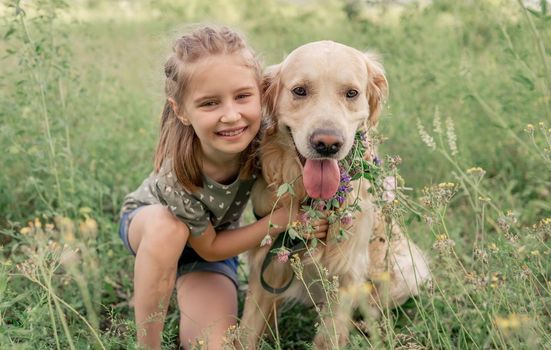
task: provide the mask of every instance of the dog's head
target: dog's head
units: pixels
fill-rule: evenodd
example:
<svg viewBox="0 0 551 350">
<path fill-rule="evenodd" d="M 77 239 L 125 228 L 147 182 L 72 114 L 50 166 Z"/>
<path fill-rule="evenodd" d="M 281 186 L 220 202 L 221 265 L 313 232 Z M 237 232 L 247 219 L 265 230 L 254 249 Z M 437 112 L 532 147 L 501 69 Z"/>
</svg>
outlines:
<svg viewBox="0 0 551 350">
<path fill-rule="evenodd" d="M 388 87 L 382 66 L 373 55 L 361 52 L 351 47 L 330 41 L 322 41 L 306 44 L 296 49 L 280 64 L 268 68 L 263 81 L 263 97 L 266 114 L 276 122 L 268 133 L 277 132 L 280 137 L 287 139 L 289 147 L 295 147 L 303 166 L 303 181 L 306 192 L 311 198 L 329 199 L 336 193 L 340 179 L 340 173 L 337 162 L 345 157 L 352 148 L 356 131 L 360 128 L 367 128 L 376 125 Z"/>
</svg>

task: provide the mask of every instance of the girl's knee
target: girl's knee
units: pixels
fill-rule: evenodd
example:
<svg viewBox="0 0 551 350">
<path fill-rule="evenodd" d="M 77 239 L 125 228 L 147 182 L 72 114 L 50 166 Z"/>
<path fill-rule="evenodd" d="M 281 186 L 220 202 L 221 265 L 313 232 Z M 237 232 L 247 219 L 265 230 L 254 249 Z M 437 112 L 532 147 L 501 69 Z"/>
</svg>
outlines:
<svg viewBox="0 0 551 350">
<path fill-rule="evenodd" d="M 155 256 L 162 258 L 178 258 L 186 245 L 189 234 L 189 230 L 186 225 L 179 220 L 166 208 L 162 206 L 158 205 L 142 209 L 143 213 L 140 212 L 134 220 L 139 220 L 135 228 L 142 232 L 137 232 L 141 237 L 137 249 L 137 254 L 146 252 Z"/>
</svg>

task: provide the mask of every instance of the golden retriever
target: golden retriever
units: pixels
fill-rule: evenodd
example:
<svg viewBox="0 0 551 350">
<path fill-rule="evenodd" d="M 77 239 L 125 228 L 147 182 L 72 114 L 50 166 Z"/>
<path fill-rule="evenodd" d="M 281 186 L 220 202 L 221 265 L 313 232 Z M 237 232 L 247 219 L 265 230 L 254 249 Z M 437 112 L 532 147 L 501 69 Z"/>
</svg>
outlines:
<svg viewBox="0 0 551 350">
<path fill-rule="evenodd" d="M 253 190 L 252 198 L 255 214 L 268 215 L 276 202 L 276 191 L 281 184 L 292 183 L 296 198 L 329 198 L 335 194 L 340 174 L 337 162 L 345 157 L 352 148 L 356 131 L 376 125 L 388 87 L 382 66 L 374 56 L 332 41 L 321 41 L 304 45 L 292 51 L 283 62 L 268 69 L 263 82 L 263 97 L 267 115 L 274 123 L 262 141 L 260 158 L 264 181 L 259 181 Z M 369 191 L 369 181 L 354 180 L 345 203 L 351 203 L 359 197 L 360 211 L 354 212 L 354 220 L 346 228 L 348 239 L 337 239 L 339 223 L 330 224 L 325 244 L 321 243 L 298 258 L 301 266 L 300 278 L 292 277 L 290 264 L 272 263 L 262 274 L 270 284 L 279 287 L 292 278 L 291 286 L 281 294 L 274 294 L 264 289 L 260 282 L 261 267 L 270 247 L 260 247 L 249 252 L 249 285 L 241 325 L 244 336 L 242 346 L 254 350 L 268 322 L 273 316 L 274 307 L 284 300 L 291 299 L 319 305 L 321 318 L 314 344 L 318 349 L 335 349 L 347 343 L 353 308 L 366 304 L 377 306 L 402 304 L 409 296 L 417 294 L 420 285 L 430 277 L 429 269 L 421 250 L 403 235 L 396 225 L 388 224 L 378 210 Z M 371 289 L 364 287 L 379 279 L 386 280 L 384 291 L 380 284 Z M 287 193 L 280 202 L 293 200 Z M 329 298 L 327 289 L 336 289 Z M 323 285 L 323 279 L 332 283 Z M 370 289 L 369 293 L 357 292 Z"/>
</svg>

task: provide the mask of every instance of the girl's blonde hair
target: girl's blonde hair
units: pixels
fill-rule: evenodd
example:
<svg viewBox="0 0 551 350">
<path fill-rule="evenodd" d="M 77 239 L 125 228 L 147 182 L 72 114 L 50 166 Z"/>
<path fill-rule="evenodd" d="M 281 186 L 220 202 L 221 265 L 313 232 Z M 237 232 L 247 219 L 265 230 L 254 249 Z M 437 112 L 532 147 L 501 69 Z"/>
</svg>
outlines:
<svg viewBox="0 0 551 350">
<path fill-rule="evenodd" d="M 247 44 L 243 35 L 227 27 L 201 26 L 177 39 L 173 46 L 173 52 L 165 63 L 165 91 L 167 99 L 164 106 L 161 119 L 160 138 L 157 146 L 154 163 L 156 172 L 158 172 L 166 159 L 172 159 L 172 166 L 178 181 L 183 187 L 191 191 L 203 185 L 201 166 L 202 153 L 199 141 L 191 125 L 184 125 L 174 111 L 168 99 L 171 98 L 181 105 L 190 83 L 191 67 L 194 62 L 212 55 L 240 53 L 243 57 L 246 66 L 252 69 L 260 86 L 262 72 L 261 65 L 254 52 Z M 239 178 L 251 178 L 256 165 L 256 151 L 258 147 L 260 132 L 243 153 L 241 161 L 242 166 L 239 174 Z"/>
</svg>

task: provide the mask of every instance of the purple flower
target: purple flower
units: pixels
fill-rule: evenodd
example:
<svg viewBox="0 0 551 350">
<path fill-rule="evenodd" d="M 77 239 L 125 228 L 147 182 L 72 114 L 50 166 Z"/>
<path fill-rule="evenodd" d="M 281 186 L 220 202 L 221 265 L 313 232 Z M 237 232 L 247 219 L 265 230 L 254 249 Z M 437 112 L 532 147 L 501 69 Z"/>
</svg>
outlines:
<svg viewBox="0 0 551 350">
<path fill-rule="evenodd" d="M 345 197 L 344 197 L 340 195 L 336 197 L 336 198 L 339 203 L 339 204 L 343 204 L 345 200 Z"/>
<path fill-rule="evenodd" d="M 365 131 L 361 131 L 360 130 L 359 135 L 361 141 L 365 141 L 366 139 L 366 133 Z"/>
<path fill-rule="evenodd" d="M 309 222 L 310 218 L 309 214 L 305 212 L 299 215 L 299 221 L 304 224 L 307 224 Z"/>
<path fill-rule="evenodd" d="M 340 182 L 343 183 L 347 184 L 348 183 L 351 181 L 351 176 L 347 173 L 342 174 L 341 172 L 341 177 Z"/>
<path fill-rule="evenodd" d="M 376 156 L 374 156 L 373 159 L 374 164 L 378 166 L 381 165 L 381 160 Z"/>
</svg>

